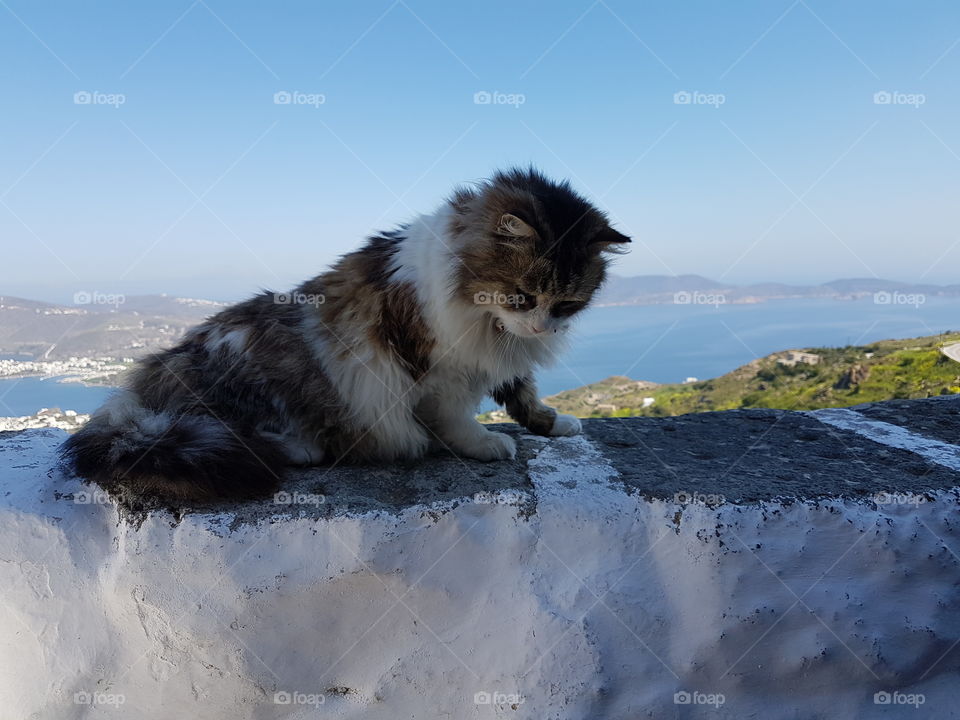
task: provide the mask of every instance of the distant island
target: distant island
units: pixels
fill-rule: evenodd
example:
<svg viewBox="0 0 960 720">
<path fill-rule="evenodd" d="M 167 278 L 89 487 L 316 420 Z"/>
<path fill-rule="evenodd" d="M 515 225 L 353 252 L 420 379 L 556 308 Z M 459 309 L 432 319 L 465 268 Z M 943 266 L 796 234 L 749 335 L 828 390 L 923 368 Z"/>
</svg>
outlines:
<svg viewBox="0 0 960 720">
<path fill-rule="evenodd" d="M 545 402 L 559 411 L 582 417 L 673 416 L 683 414 L 743 408 L 772 408 L 800 410 L 848 406 L 891 399 L 922 398 L 960 393 L 960 332 L 901 340 L 885 340 L 863 346 L 829 347 L 780 351 L 751 362 L 717 378 L 672 384 L 657 384 L 618 376 L 545 398 Z M 479 416 L 482 422 L 501 422 L 509 420 L 503 411 L 497 410 Z"/>
<path fill-rule="evenodd" d="M 698 275 L 681 275 L 677 276 L 651 275 L 628 277 L 611 275 L 596 301 L 599 306 L 675 304 L 743 304 L 788 299 L 819 299 L 852 300 L 870 297 L 879 304 L 922 304 L 928 297 L 960 297 L 960 284 L 947 285 L 913 284 L 881 279 L 842 279 L 811 286 L 797 286 L 771 282 L 741 286 L 712 280 Z"/>
</svg>

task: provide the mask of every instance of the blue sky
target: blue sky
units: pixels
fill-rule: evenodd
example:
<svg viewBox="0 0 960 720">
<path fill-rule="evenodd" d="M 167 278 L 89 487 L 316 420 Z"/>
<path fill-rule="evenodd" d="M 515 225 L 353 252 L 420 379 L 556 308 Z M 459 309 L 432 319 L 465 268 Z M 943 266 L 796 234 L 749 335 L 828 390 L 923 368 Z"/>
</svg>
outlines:
<svg viewBox="0 0 960 720">
<path fill-rule="evenodd" d="M 63 301 L 79 290 L 160 292 L 234 300 L 262 287 L 286 287 L 315 274 L 370 233 L 434 208 L 455 183 L 484 177 L 499 166 L 533 162 L 552 175 L 565 177 L 610 212 L 619 228 L 637 240 L 632 253 L 617 262 L 623 274 L 697 273 L 734 282 L 760 281 L 815 282 L 854 276 L 957 283 L 960 173 L 960 7 L 954 2 L 627 2 L 623 0 L 459 3 L 407 0 L 375 2 L 33 2 L 1 0 L 0 9 L 0 235 L 4 244 L 0 292 Z M 288 105 L 273 102 L 277 92 L 299 93 Z M 494 102 L 477 104 L 476 93 L 500 93 Z"/>
</svg>

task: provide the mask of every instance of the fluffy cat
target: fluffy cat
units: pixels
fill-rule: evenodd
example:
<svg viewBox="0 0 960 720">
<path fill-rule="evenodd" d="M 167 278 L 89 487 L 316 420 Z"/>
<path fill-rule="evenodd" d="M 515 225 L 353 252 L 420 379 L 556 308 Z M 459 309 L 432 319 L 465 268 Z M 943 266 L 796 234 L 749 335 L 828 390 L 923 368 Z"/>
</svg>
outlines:
<svg viewBox="0 0 960 720">
<path fill-rule="evenodd" d="M 540 435 L 575 435 L 581 430 L 579 420 L 547 407 L 539 401 L 532 371 L 554 359 L 575 314 L 586 308 L 604 279 L 608 253 L 623 249 L 630 239 L 611 228 L 604 214 L 563 183 L 555 183 L 533 169 L 503 171 L 476 187 L 458 189 L 436 212 L 369 239 L 361 249 L 343 256 L 331 269 L 285 294 L 265 293 L 228 308 L 192 329 L 178 345 L 141 361 L 126 385 L 65 443 L 63 453 L 77 474 L 113 490 L 122 485 L 135 493 L 179 500 L 257 496 L 275 489 L 285 465 L 339 461 L 384 462 L 421 457 L 431 445 L 486 462 L 514 457 L 516 447 L 509 435 L 488 430 L 474 419 L 479 401 L 491 394 L 519 424 Z"/>
</svg>

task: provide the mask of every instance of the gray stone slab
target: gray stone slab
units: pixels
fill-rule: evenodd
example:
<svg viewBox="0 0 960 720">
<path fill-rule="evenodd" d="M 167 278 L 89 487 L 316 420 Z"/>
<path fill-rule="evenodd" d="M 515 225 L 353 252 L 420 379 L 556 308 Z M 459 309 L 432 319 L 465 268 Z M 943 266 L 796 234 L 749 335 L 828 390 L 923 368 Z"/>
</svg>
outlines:
<svg viewBox="0 0 960 720">
<path fill-rule="evenodd" d="M 585 423 L 585 431 L 620 473 L 627 488 L 651 497 L 671 497 L 680 492 L 722 497 L 729 502 L 754 502 L 776 498 L 867 497 L 879 492 L 914 492 L 949 488 L 960 484 L 960 475 L 909 452 L 881 445 L 851 432 L 839 430 L 800 413 L 777 410 L 742 410 L 686 415 L 670 418 L 640 418 L 592 420 Z"/>
<path fill-rule="evenodd" d="M 852 408 L 871 419 L 898 425 L 916 433 L 951 444 L 960 444 L 960 396 L 947 396 L 940 398 L 933 398 L 928 401 L 900 400 L 859 406 Z"/>
</svg>

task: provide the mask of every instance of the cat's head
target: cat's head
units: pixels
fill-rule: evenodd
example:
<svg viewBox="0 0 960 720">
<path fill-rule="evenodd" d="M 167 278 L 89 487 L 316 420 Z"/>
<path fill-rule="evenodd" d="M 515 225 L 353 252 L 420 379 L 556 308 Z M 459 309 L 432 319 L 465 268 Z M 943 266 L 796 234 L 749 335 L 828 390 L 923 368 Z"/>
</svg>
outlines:
<svg viewBox="0 0 960 720">
<path fill-rule="evenodd" d="M 534 169 L 501 172 L 479 187 L 459 191 L 451 201 L 454 213 L 450 228 L 457 240 L 458 261 L 454 291 L 460 299 L 488 312 L 498 330 L 522 337 L 547 336 L 565 331 L 575 315 L 587 307 L 604 280 L 608 253 L 623 252 L 630 239 L 611 227 L 604 213 L 571 189 L 568 183 L 553 182 Z"/>
</svg>

